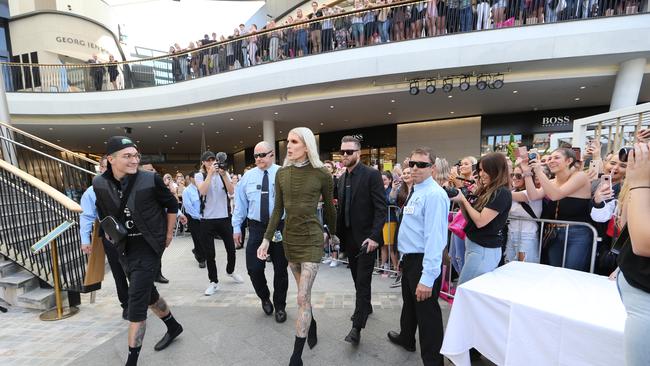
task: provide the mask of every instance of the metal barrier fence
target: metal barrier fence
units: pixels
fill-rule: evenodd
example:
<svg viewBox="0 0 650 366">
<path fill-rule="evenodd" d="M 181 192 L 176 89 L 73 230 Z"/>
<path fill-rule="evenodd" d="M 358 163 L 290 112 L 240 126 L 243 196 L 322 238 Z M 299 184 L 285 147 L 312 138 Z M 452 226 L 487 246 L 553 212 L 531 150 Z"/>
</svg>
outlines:
<svg viewBox="0 0 650 366">
<path fill-rule="evenodd" d="M 337 7 L 320 10 L 323 16 L 298 18 L 294 21 L 276 25 L 272 23 L 265 29 L 242 35 L 237 34 L 221 40 L 202 40 L 186 49 L 171 49 L 169 55 L 131 61 L 77 64 L 33 64 L 16 62 L 0 63 L 0 68 L 7 92 L 82 92 L 139 88 L 166 85 L 256 65 L 310 55 L 400 41 L 500 28 L 613 16 L 625 16 L 649 11 L 647 1 L 616 0 L 562 1 L 541 0 L 519 1 L 493 1 L 479 0 L 474 8 L 470 2 L 428 1 L 403 1 L 347 10 Z"/>
</svg>

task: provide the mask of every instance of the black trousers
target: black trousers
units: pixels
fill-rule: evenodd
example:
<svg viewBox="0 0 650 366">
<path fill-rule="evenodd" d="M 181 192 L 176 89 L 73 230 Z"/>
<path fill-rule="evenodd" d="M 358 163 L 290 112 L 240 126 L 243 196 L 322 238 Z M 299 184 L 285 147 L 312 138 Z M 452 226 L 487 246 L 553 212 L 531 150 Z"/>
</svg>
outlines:
<svg viewBox="0 0 650 366">
<path fill-rule="evenodd" d="M 204 257 L 201 242 L 200 230 L 201 220 L 195 219 L 188 215 L 187 216 L 188 222 L 187 224 L 190 231 L 194 247 L 194 254 L 196 258 L 199 262 L 205 260 Z"/>
<path fill-rule="evenodd" d="M 322 37 L 322 50 L 323 52 L 332 50 L 332 44 L 334 33 L 334 29 L 323 29 L 321 39 Z"/>
<path fill-rule="evenodd" d="M 372 274 L 374 267 L 376 252 L 366 253 L 362 253 L 357 257 L 361 243 L 355 243 L 352 238 L 352 230 L 346 227 L 342 232 L 342 236 L 348 256 L 349 266 L 355 287 L 356 295 L 355 308 L 353 316 L 353 327 L 360 329 L 365 328 L 368 316 L 371 309 L 371 288 Z"/>
<path fill-rule="evenodd" d="M 146 320 L 147 314 L 148 306 L 157 302 L 160 297 L 158 292 L 154 284 L 154 280 L 157 274 L 160 270 L 161 257 L 144 241 L 136 241 L 134 242 L 128 242 L 125 254 L 119 257 L 121 265 L 128 277 L 129 282 L 128 295 L 128 320 L 132 322 L 140 322 Z"/>
<path fill-rule="evenodd" d="M 249 235 L 248 244 L 246 248 L 246 262 L 247 270 L 256 293 L 259 298 L 263 300 L 270 299 L 270 293 L 265 275 L 265 271 L 266 261 L 257 258 L 257 251 L 262 241 L 266 229 L 266 225 L 254 220 L 248 220 L 249 230 Z M 274 268 L 273 289 L 273 303 L 276 310 L 284 310 L 286 307 L 286 300 L 288 288 L 288 263 L 283 248 L 282 242 L 270 242 L 269 251 Z"/>
<path fill-rule="evenodd" d="M 104 78 L 103 72 L 98 72 L 96 70 L 93 76 L 93 80 L 96 92 L 97 91 L 101 91 L 102 90 L 103 80 L 103 76 Z"/>
<path fill-rule="evenodd" d="M 406 346 L 414 346 L 416 330 L 418 329 L 422 361 L 425 366 L 443 366 L 443 356 L 439 354 L 443 340 L 443 326 L 441 310 L 438 301 L 438 297 L 441 286 L 441 275 L 436 279 L 433 285 L 432 297 L 419 303 L 416 299 L 415 292 L 421 276 L 422 268 L 423 254 L 405 254 L 403 257 L 401 286 L 402 290 L 403 306 L 400 321 L 401 330 L 400 339 Z"/>
<path fill-rule="evenodd" d="M 235 246 L 233 238 L 233 234 L 230 217 L 219 219 L 202 219 L 200 225 L 201 245 L 208 272 L 208 277 L 211 282 L 218 283 L 217 267 L 216 266 L 214 240 L 217 235 L 223 240 L 227 255 L 227 264 L 226 271 L 229 275 L 234 272 L 236 259 Z"/>
<path fill-rule="evenodd" d="M 117 249 L 113 244 L 103 237 L 102 240 L 104 249 L 116 286 L 116 291 L 121 305 L 124 310 L 128 307 L 128 286 L 127 277 L 119 261 L 119 255 Z"/>
</svg>

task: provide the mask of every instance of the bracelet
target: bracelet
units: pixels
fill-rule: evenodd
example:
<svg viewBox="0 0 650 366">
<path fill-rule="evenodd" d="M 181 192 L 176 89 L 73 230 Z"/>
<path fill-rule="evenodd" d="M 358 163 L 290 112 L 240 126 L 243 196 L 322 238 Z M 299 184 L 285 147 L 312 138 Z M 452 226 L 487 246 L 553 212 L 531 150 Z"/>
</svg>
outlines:
<svg viewBox="0 0 650 366">
<path fill-rule="evenodd" d="M 525 171 L 522 175 L 525 177 L 533 177 L 533 173 L 530 171 L 526 172 Z"/>
<path fill-rule="evenodd" d="M 637 187 L 633 187 L 628 190 L 631 191 L 637 189 L 650 189 L 650 186 L 635 186 Z"/>
</svg>

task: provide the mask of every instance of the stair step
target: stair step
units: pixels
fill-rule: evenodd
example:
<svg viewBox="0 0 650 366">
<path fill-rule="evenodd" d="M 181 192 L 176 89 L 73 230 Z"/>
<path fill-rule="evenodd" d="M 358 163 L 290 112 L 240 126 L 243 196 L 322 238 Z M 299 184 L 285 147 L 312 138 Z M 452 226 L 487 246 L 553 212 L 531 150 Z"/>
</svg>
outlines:
<svg viewBox="0 0 650 366">
<path fill-rule="evenodd" d="M 33 288 L 38 285 L 38 281 L 36 277 L 32 274 L 26 271 L 19 271 L 8 276 L 0 278 L 0 286 L 7 288 Z"/>
<path fill-rule="evenodd" d="M 19 271 L 20 267 L 13 262 L 14 261 L 4 260 L 0 260 L 0 278 L 8 276 L 15 273 Z"/>
<path fill-rule="evenodd" d="M 41 310 L 48 310 L 55 307 L 56 303 L 54 291 L 53 289 L 36 288 L 21 295 L 17 297 L 17 301 L 16 305 L 25 308 Z M 67 296 L 65 292 L 61 292 L 62 299 L 67 299 Z"/>
</svg>

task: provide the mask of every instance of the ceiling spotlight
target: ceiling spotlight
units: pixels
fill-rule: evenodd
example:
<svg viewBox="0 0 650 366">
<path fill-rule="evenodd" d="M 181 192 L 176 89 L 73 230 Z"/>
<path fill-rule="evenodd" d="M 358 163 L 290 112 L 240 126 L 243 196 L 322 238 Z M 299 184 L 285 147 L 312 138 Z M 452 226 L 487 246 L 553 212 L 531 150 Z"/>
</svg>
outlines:
<svg viewBox="0 0 650 366">
<path fill-rule="evenodd" d="M 409 94 L 414 96 L 419 94 L 419 82 L 415 81 L 411 81 L 409 87 Z"/>
<path fill-rule="evenodd" d="M 497 74 L 493 76 L 492 80 L 488 85 L 490 89 L 499 89 L 503 87 L 504 83 L 504 78 L 503 74 Z"/>
<path fill-rule="evenodd" d="M 469 77 L 467 76 L 463 76 L 460 80 L 460 82 L 459 87 L 461 91 L 465 91 L 469 90 L 470 86 L 469 81 Z"/>
<path fill-rule="evenodd" d="M 452 91 L 453 87 L 453 78 L 445 78 L 443 81 L 443 85 L 442 90 L 446 93 L 448 93 Z"/>
<path fill-rule="evenodd" d="M 485 75 L 479 75 L 477 78 L 476 86 L 478 90 L 485 90 L 488 86 L 488 81 L 487 83 L 488 77 Z"/>
<path fill-rule="evenodd" d="M 428 94 L 432 94 L 435 93 L 436 89 L 435 80 L 431 80 L 431 79 L 426 81 L 426 91 Z"/>
</svg>

